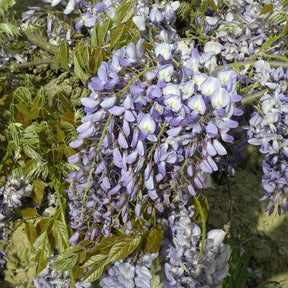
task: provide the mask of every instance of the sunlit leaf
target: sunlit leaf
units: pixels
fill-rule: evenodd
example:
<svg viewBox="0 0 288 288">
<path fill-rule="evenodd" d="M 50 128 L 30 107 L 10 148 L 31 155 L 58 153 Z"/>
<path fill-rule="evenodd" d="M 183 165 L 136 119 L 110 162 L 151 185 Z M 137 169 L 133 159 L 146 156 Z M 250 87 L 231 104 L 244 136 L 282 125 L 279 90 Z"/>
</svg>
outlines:
<svg viewBox="0 0 288 288">
<path fill-rule="evenodd" d="M 34 241 L 33 246 L 36 252 L 35 260 L 37 263 L 36 275 L 37 275 L 47 266 L 48 262 L 48 258 L 50 257 L 51 251 L 51 247 L 49 241 L 48 236 L 46 232 L 44 232 Z"/>
<path fill-rule="evenodd" d="M 108 255 L 96 254 L 98 255 L 95 255 L 89 258 L 89 260 L 84 263 L 81 267 L 81 268 L 85 268 L 99 264 L 99 262 L 101 262 L 107 259 Z"/>
<path fill-rule="evenodd" d="M 28 114 L 28 119 L 32 120 L 38 118 L 39 116 L 40 108 L 38 107 L 33 106 L 30 110 Z"/>
<path fill-rule="evenodd" d="M 68 271 L 72 269 L 77 263 L 78 258 L 79 256 L 78 255 L 81 251 L 85 251 L 87 249 L 86 248 L 80 245 L 74 245 L 65 250 L 64 252 L 57 256 L 56 260 L 54 262 L 53 269 L 54 269 L 60 272 Z"/>
<path fill-rule="evenodd" d="M 121 235 L 113 235 L 110 237 L 102 237 L 100 243 L 93 247 L 89 252 L 91 255 L 99 253 L 99 254 L 104 253 L 102 252 L 108 249 L 108 250 L 115 244 L 122 241 L 127 236 L 123 234 L 119 234 Z"/>
<path fill-rule="evenodd" d="M 85 283 L 89 283 L 95 281 L 100 278 L 104 271 L 107 265 L 105 262 L 101 264 L 92 268 L 92 269 L 87 272 L 83 279 L 84 284 Z"/>
<path fill-rule="evenodd" d="M 23 103 L 18 103 L 16 106 L 17 110 L 23 114 L 28 115 L 29 113 L 29 112 L 25 104 Z"/>
<path fill-rule="evenodd" d="M 64 252 L 67 247 L 67 243 L 69 243 L 69 239 L 67 239 L 66 234 L 66 227 L 64 223 L 60 220 L 54 220 L 52 228 L 52 234 L 54 238 L 55 242 L 55 246 L 58 251 L 62 253 L 63 252 Z"/>
<path fill-rule="evenodd" d="M 141 239 L 141 237 L 137 236 L 132 236 L 124 239 L 122 241 L 115 244 L 113 246 L 110 250 L 109 253 L 109 261 L 113 262 L 118 260 L 126 258 L 129 255 L 139 246 Z"/>
<path fill-rule="evenodd" d="M 127 22 L 134 14 L 133 2 L 128 0 L 129 1 L 125 0 L 123 2 L 122 0 L 119 6 L 117 7 L 115 15 L 116 15 L 116 21 L 123 23 Z"/>
</svg>

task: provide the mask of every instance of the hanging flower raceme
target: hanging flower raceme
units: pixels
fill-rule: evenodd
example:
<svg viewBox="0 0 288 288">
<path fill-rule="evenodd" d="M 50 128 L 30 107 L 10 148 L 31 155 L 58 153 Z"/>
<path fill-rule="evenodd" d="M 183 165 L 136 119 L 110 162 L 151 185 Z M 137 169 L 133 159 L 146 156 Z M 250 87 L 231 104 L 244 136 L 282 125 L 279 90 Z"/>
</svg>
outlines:
<svg viewBox="0 0 288 288">
<path fill-rule="evenodd" d="M 96 77 L 92 78 L 88 86 L 92 92 L 89 97 L 81 99 L 86 114 L 77 130 L 79 134 L 77 139 L 70 144 L 74 149 L 84 145 L 84 149 L 69 158 L 70 163 L 78 163 L 81 170 L 70 173 L 68 181 L 72 184 L 68 192 L 72 223 L 72 228 L 83 230 L 90 239 L 100 234 L 109 235 L 112 227 L 124 226 L 128 230 L 132 229 L 135 214 L 142 218 L 145 228 L 153 210 L 162 213 L 167 209 L 174 207 L 175 201 L 185 201 L 189 194 L 195 195 L 195 189 L 205 187 L 205 174 L 219 170 L 213 158 L 227 153 L 223 142 L 233 142 L 233 137 L 227 133 L 233 128 L 239 124 L 233 118 L 242 114 L 235 104 L 242 99 L 236 92 L 236 73 L 230 69 L 221 71 L 217 77 L 209 77 L 202 71 L 203 67 L 200 63 L 200 55 L 196 49 L 190 49 L 190 58 L 183 57 L 178 53 L 181 45 L 170 51 L 171 57 L 164 57 L 160 49 L 155 49 L 157 66 L 153 66 L 149 61 L 143 61 L 142 39 L 135 45 L 131 43 L 115 52 L 111 62 L 103 62 L 100 66 Z M 94 231 L 87 231 L 87 221 L 93 223 Z M 172 62 L 172 58 L 182 64 L 178 66 Z M 140 207 L 140 212 L 135 210 Z"/>
</svg>

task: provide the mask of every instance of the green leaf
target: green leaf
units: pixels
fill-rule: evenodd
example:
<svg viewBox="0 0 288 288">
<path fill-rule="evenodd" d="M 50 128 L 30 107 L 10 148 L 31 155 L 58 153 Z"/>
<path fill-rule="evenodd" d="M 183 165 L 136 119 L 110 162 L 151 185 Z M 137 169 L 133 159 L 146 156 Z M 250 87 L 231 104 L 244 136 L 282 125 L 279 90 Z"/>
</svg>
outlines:
<svg viewBox="0 0 288 288">
<path fill-rule="evenodd" d="M 57 126 L 56 125 L 57 136 L 57 140 L 61 142 L 64 142 L 65 140 L 65 135 L 64 131 Z"/>
<path fill-rule="evenodd" d="M 148 237 L 146 238 L 143 250 L 145 254 L 148 253 L 156 253 L 159 251 L 160 247 L 162 244 L 162 231 L 159 225 L 156 225 L 150 229 Z"/>
<path fill-rule="evenodd" d="M 83 84 L 85 84 L 88 79 L 84 71 L 81 67 L 78 59 L 75 53 L 74 53 L 73 57 L 74 65 L 74 72 L 78 78 L 82 81 Z"/>
<path fill-rule="evenodd" d="M 56 69 L 56 73 L 58 73 L 59 68 L 60 64 L 60 49 L 57 49 L 56 54 L 55 52 L 54 60 L 53 64 L 55 69 Z"/>
<path fill-rule="evenodd" d="M 80 267 L 82 268 L 86 268 L 90 266 L 94 266 L 95 265 L 100 263 L 98 262 L 101 262 L 107 259 L 108 255 L 106 255 L 98 254 L 93 256 Z"/>
<path fill-rule="evenodd" d="M 132 6 L 130 2 L 129 5 L 127 5 L 128 10 L 127 11 L 124 15 L 124 16 L 121 21 L 121 23 L 125 23 L 133 17 L 135 13 L 133 5 Z"/>
<path fill-rule="evenodd" d="M 38 118 L 40 110 L 40 108 L 35 106 L 33 106 L 30 110 L 28 114 L 28 119 L 32 120 Z"/>
<path fill-rule="evenodd" d="M 24 143 L 23 147 L 23 151 L 26 155 L 27 156 L 30 158 L 39 162 L 43 162 L 43 158 L 42 158 L 41 154 L 40 154 L 33 149 L 30 145 L 25 145 Z"/>
<path fill-rule="evenodd" d="M 79 255 L 82 251 L 86 251 L 86 248 L 80 245 L 74 245 L 65 250 L 62 254 L 58 255 L 55 261 L 54 262 L 53 269 L 54 269 L 60 272 L 68 271 L 72 269 L 77 263 Z"/>
<path fill-rule="evenodd" d="M 60 62 L 64 69 L 69 70 L 68 62 L 69 58 L 69 49 L 67 41 L 66 41 L 62 43 L 59 49 L 59 58 Z"/>
<path fill-rule="evenodd" d="M 128 21 L 134 14 L 133 1 L 125 0 L 123 1 L 121 1 L 121 2 L 118 6 L 116 10 L 115 16 L 116 15 L 115 20 L 119 22 L 124 23 Z"/>
<path fill-rule="evenodd" d="M 157 258 L 152 262 L 151 271 L 152 278 L 151 281 L 151 288 L 163 288 L 164 286 L 164 279 L 161 279 L 161 264 L 159 258 Z"/>
<path fill-rule="evenodd" d="M 27 115 L 29 114 L 28 110 L 25 104 L 23 103 L 18 103 L 16 106 L 17 110 L 22 113 L 22 114 Z"/>
<path fill-rule="evenodd" d="M 98 32 L 99 46 L 101 47 L 105 45 L 106 45 L 106 39 L 108 30 L 111 28 L 111 21 L 109 18 L 109 20 L 104 22 L 101 26 L 100 28 L 99 26 Z M 99 21 L 98 23 L 100 23 Z"/>
<path fill-rule="evenodd" d="M 119 25 L 112 31 L 111 36 L 111 40 L 110 45 L 111 49 L 114 48 L 114 47 L 119 41 L 122 37 L 123 36 L 126 29 L 125 30 L 125 25 L 121 24 L 123 25 Z"/>
<path fill-rule="evenodd" d="M 105 269 L 108 264 L 104 262 L 104 263 L 101 264 L 92 268 L 91 270 L 87 272 L 83 279 L 84 284 L 85 283 L 88 283 L 93 282 L 100 278 L 103 273 Z"/>
<path fill-rule="evenodd" d="M 32 102 L 32 97 L 31 93 L 29 89 L 23 86 L 20 87 L 19 87 L 14 91 L 13 95 L 16 100 L 22 103 L 28 103 Z"/>
<path fill-rule="evenodd" d="M 108 250 L 115 244 L 122 241 L 127 236 L 123 234 L 119 234 L 121 235 L 113 235 L 110 237 L 102 237 L 100 243 L 93 247 L 89 252 L 90 255 L 97 254 L 104 254 L 103 251 L 107 251 Z"/>
<path fill-rule="evenodd" d="M 8 23 L 0 23 L 0 39 L 3 39 L 3 34 L 7 34 L 5 35 L 9 38 L 13 37 L 18 36 L 20 35 L 19 28 L 16 26 L 12 24 Z"/>
<path fill-rule="evenodd" d="M 75 154 L 75 150 L 69 146 L 67 146 L 65 145 L 64 149 L 64 153 L 66 157 L 67 158 L 68 158 L 74 154 Z"/>
<path fill-rule="evenodd" d="M 64 223 L 60 220 L 54 220 L 52 228 L 52 234 L 55 240 L 55 246 L 57 250 L 61 253 L 64 252 L 68 245 L 67 244 L 69 243 L 69 239 L 66 239 L 66 228 Z"/>
<path fill-rule="evenodd" d="M 267 14 L 268 13 L 272 11 L 273 11 L 273 4 L 271 3 L 264 5 L 261 10 L 259 15 Z"/>
<path fill-rule="evenodd" d="M 30 222 L 27 222 L 25 226 L 25 231 L 27 235 L 27 237 L 31 245 L 33 246 L 33 244 L 37 237 L 36 227 Z"/>
<path fill-rule="evenodd" d="M 54 269 L 60 272 L 68 271 L 74 268 L 74 267 L 77 263 L 78 258 L 78 254 L 76 253 L 72 253 L 68 254 L 59 254 L 54 262 L 53 269 Z"/>
<path fill-rule="evenodd" d="M 37 263 L 36 275 L 37 275 L 47 266 L 48 262 L 48 258 L 50 257 L 51 251 L 51 247 L 49 241 L 48 236 L 46 232 L 44 232 L 34 241 L 33 246 L 36 252 L 35 260 Z"/>
<path fill-rule="evenodd" d="M 99 28 L 100 22 L 101 21 L 97 22 L 98 23 L 94 26 L 91 38 L 91 46 L 95 47 L 99 45 L 98 40 L 98 35 L 97 35 L 99 32 Z"/>
<path fill-rule="evenodd" d="M 141 241 L 141 237 L 139 236 L 130 236 L 120 242 L 117 243 L 113 245 L 109 252 L 109 261 L 112 262 L 122 259 L 126 258 L 129 255 L 138 247 Z"/>
</svg>

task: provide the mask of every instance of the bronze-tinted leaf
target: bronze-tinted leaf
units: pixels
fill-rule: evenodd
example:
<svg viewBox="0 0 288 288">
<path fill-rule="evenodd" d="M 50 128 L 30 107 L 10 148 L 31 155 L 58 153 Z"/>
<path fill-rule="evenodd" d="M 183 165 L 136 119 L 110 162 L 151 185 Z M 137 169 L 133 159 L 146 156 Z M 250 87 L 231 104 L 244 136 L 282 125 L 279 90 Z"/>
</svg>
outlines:
<svg viewBox="0 0 288 288">
<path fill-rule="evenodd" d="M 27 235 L 27 237 L 31 245 L 33 246 L 33 244 L 35 240 L 37 237 L 36 227 L 30 222 L 27 222 L 25 225 L 25 231 Z"/>
<path fill-rule="evenodd" d="M 159 251 L 160 247 L 162 244 L 162 231 L 160 226 L 158 224 L 150 229 L 148 236 L 145 240 L 144 248 L 143 249 L 144 253 L 156 253 Z"/>
<path fill-rule="evenodd" d="M 21 214 L 23 218 L 31 218 L 37 215 L 37 211 L 36 208 L 24 208 L 26 209 L 21 209 Z"/>
<path fill-rule="evenodd" d="M 45 186 L 47 185 L 40 179 L 38 178 L 36 179 L 35 179 L 33 183 L 34 189 L 34 191 L 32 197 L 35 202 L 40 206 L 43 198 Z"/>
<path fill-rule="evenodd" d="M 271 3 L 264 5 L 261 10 L 259 15 L 267 14 L 268 13 L 272 11 L 273 11 L 273 4 Z"/>
</svg>

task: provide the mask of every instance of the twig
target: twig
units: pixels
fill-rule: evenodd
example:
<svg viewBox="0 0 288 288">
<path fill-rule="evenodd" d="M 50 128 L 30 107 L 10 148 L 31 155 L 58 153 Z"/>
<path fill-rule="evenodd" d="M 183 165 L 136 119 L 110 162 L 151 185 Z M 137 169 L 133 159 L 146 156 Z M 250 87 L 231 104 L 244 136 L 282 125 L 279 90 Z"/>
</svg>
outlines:
<svg viewBox="0 0 288 288">
<path fill-rule="evenodd" d="M 41 48 L 46 51 L 50 53 L 51 54 L 55 55 L 56 54 L 58 49 L 57 46 L 53 45 L 46 41 L 42 38 L 40 38 L 34 35 L 30 32 L 26 31 L 21 31 L 21 34 L 25 37 L 26 37 L 28 41 L 29 41 L 33 44 L 40 48 Z"/>
<path fill-rule="evenodd" d="M 16 70 L 19 70 L 31 67 L 36 66 L 47 64 L 51 65 L 54 61 L 54 59 L 52 58 L 48 59 L 42 60 L 28 62 L 17 64 L 13 64 L 9 66 L 0 66 L 0 71 L 8 71 L 10 70 L 12 72 Z"/>
</svg>

